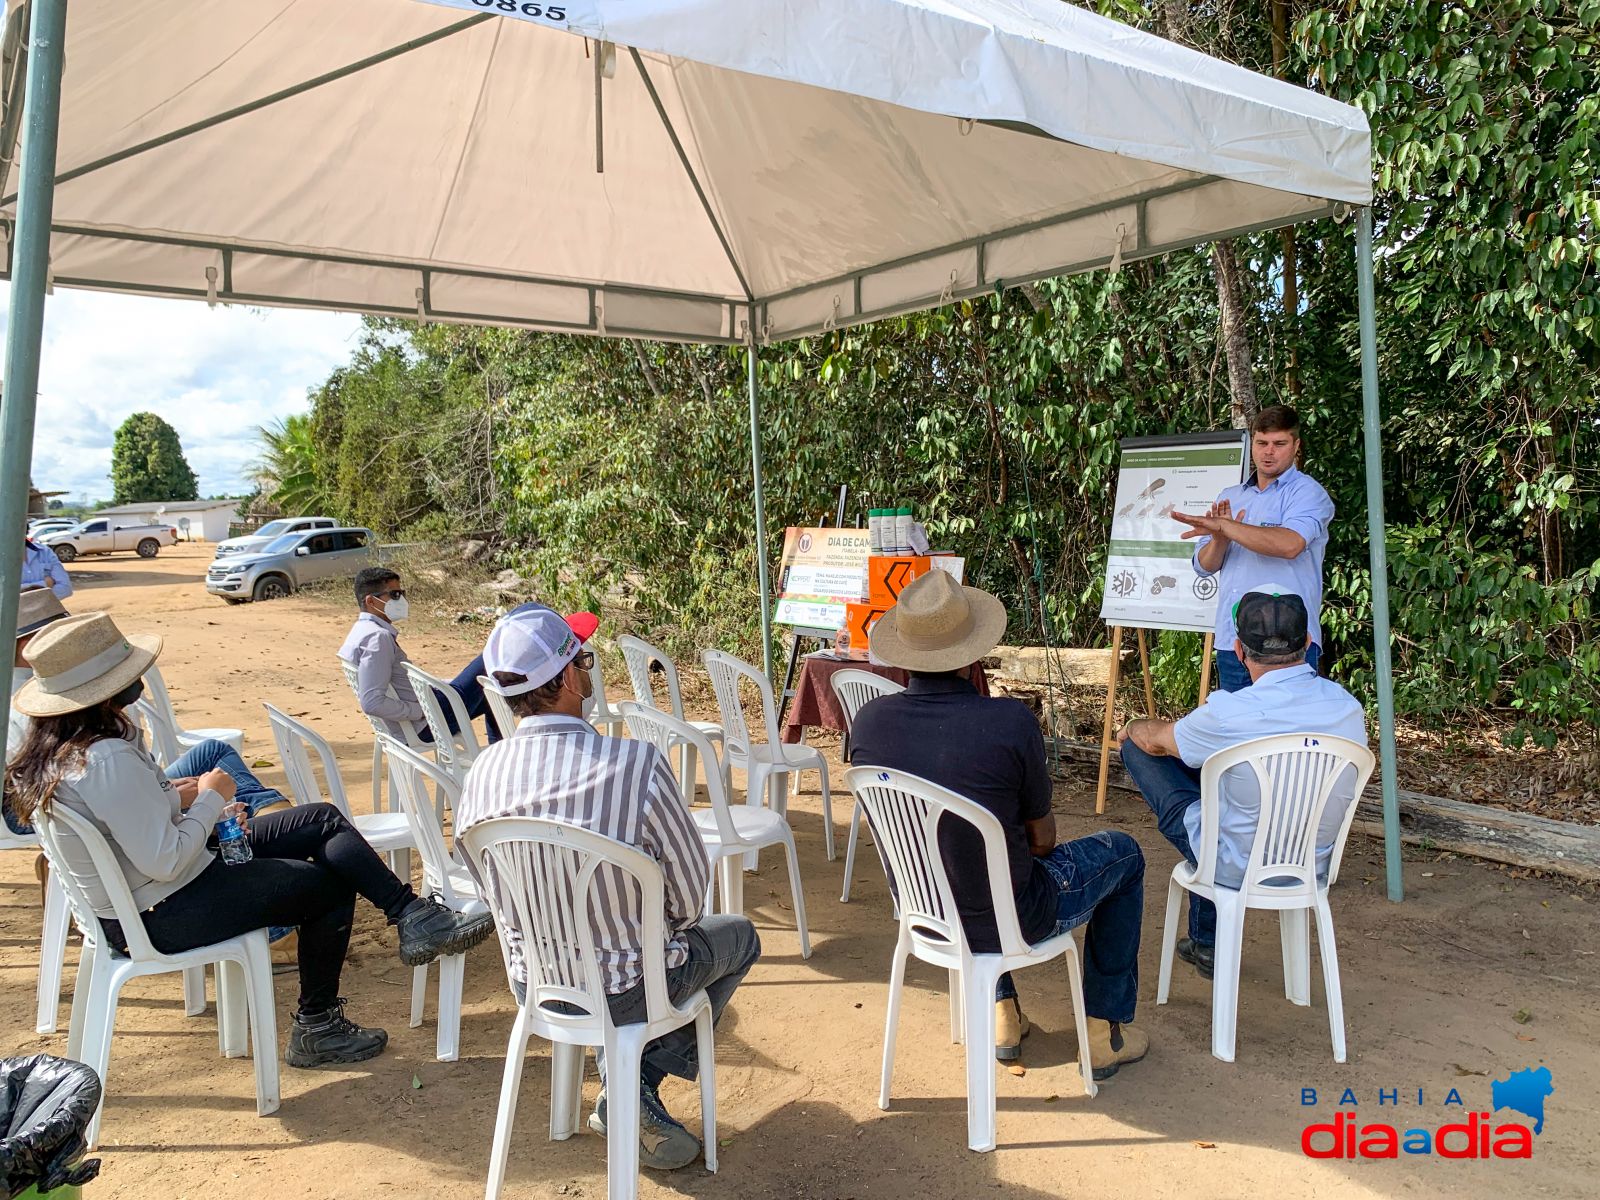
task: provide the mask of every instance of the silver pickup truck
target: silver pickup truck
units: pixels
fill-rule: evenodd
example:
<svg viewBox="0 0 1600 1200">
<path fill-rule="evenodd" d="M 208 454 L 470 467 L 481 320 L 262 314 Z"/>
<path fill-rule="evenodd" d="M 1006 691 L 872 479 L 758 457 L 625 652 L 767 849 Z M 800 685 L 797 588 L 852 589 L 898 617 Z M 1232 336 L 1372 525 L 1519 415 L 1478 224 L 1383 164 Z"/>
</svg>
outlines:
<svg viewBox="0 0 1600 1200">
<path fill-rule="evenodd" d="M 131 551 L 146 559 L 157 557 L 160 547 L 173 545 L 177 538 L 177 528 L 167 525 L 114 526 L 111 518 L 100 517 L 87 520 L 71 529 L 47 535 L 38 540 L 53 551 L 62 562 L 69 563 L 81 556 Z"/>
<path fill-rule="evenodd" d="M 378 544 L 373 532 L 364 528 L 312 529 L 284 534 L 258 550 L 217 558 L 207 570 L 206 591 L 231 603 L 277 599 L 288 595 L 303 585 L 317 580 L 342 577 L 352 579 L 361 568 L 377 562 Z"/>
</svg>

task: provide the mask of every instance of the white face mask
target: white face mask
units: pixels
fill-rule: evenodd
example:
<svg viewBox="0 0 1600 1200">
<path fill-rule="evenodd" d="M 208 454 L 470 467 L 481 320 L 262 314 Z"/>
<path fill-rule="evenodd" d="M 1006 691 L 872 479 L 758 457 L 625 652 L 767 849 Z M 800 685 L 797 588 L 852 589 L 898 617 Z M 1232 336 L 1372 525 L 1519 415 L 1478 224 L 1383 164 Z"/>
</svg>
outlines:
<svg viewBox="0 0 1600 1200">
<path fill-rule="evenodd" d="M 404 621 L 409 615 L 408 601 L 406 597 L 402 596 L 388 600 L 384 607 L 384 612 L 387 619 L 392 622 Z"/>
<path fill-rule="evenodd" d="M 592 694 L 582 698 L 581 711 L 583 719 L 587 721 L 592 718 L 596 705 L 596 697 Z"/>
</svg>

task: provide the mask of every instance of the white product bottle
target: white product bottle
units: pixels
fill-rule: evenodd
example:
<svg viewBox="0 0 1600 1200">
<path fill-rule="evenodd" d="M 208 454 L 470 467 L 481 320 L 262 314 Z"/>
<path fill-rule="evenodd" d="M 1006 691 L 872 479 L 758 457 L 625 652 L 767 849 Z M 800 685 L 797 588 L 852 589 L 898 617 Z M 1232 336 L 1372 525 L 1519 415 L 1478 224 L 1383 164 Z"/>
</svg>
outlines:
<svg viewBox="0 0 1600 1200">
<path fill-rule="evenodd" d="M 911 534 L 912 516 L 912 510 L 909 506 L 896 509 L 894 541 L 897 547 L 897 553 L 901 555 L 909 555 L 912 550 Z"/>
<path fill-rule="evenodd" d="M 881 509 L 870 509 L 869 514 L 869 531 L 870 555 L 880 555 L 884 554 L 883 535 L 883 518 Z"/>
</svg>

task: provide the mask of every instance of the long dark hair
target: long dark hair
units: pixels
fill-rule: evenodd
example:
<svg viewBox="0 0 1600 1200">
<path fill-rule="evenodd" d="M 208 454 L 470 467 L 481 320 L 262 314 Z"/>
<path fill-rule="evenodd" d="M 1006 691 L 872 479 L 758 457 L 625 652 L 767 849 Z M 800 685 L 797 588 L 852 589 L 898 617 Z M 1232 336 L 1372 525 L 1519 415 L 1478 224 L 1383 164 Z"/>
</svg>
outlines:
<svg viewBox="0 0 1600 1200">
<path fill-rule="evenodd" d="M 138 735 L 136 727 L 124 714 L 130 688 L 100 703 L 60 716 L 30 718 L 26 735 L 5 773 L 5 804 L 24 821 L 31 823 L 34 812 L 49 805 L 64 775 L 83 766 L 90 746 L 103 739 L 130 739 Z"/>
</svg>

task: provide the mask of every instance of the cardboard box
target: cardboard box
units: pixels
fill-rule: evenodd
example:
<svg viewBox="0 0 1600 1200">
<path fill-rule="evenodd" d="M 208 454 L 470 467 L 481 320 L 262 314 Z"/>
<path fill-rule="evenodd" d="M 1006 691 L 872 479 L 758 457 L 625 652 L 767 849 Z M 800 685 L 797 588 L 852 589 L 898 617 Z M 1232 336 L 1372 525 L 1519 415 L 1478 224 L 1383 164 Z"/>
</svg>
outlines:
<svg viewBox="0 0 1600 1200">
<path fill-rule="evenodd" d="M 893 605 L 876 605 L 869 603 L 851 603 L 846 606 L 846 627 L 849 633 L 850 643 L 849 653 L 851 657 L 865 660 L 867 657 L 872 626 Z"/>
<path fill-rule="evenodd" d="M 913 581 L 933 569 L 931 557 L 925 555 L 899 556 L 874 555 L 868 558 L 868 603 L 885 609 L 897 602 L 899 594 Z"/>
</svg>

